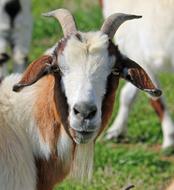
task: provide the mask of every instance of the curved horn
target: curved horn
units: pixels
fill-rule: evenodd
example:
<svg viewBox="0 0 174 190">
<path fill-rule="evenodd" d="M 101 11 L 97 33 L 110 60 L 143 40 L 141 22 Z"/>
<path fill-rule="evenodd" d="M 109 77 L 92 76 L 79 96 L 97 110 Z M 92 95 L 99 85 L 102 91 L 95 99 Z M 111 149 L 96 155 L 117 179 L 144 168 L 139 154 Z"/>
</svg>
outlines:
<svg viewBox="0 0 174 190">
<path fill-rule="evenodd" d="M 61 24 L 64 36 L 66 37 L 71 34 L 77 32 L 75 21 L 72 15 L 68 10 L 64 9 L 58 9 L 47 13 L 43 13 L 42 15 L 47 17 L 51 17 L 51 16 L 56 18 L 60 23 Z"/>
<path fill-rule="evenodd" d="M 120 25 L 126 21 L 128 20 L 141 18 L 143 16 L 133 15 L 120 13 L 117 13 L 113 14 L 106 19 L 103 24 L 101 28 L 101 31 L 108 35 L 110 39 L 112 39 Z"/>
</svg>

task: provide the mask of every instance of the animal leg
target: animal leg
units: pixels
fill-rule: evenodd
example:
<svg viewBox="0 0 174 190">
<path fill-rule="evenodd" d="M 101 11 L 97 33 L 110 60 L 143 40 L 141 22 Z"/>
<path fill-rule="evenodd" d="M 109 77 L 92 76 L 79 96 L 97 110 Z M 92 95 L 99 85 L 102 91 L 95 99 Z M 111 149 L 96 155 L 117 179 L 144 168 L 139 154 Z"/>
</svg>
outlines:
<svg viewBox="0 0 174 190">
<path fill-rule="evenodd" d="M 153 108 L 157 114 L 160 120 L 162 126 L 163 138 L 163 142 L 162 147 L 165 148 L 169 147 L 174 146 L 174 125 L 170 115 L 166 106 L 163 99 L 161 98 L 160 98 L 156 100 L 150 99 L 150 102 Z"/>
<path fill-rule="evenodd" d="M 106 137 L 107 139 L 111 139 L 118 138 L 118 137 L 126 132 L 127 126 L 128 116 L 132 105 L 135 99 L 137 94 L 138 94 L 138 89 L 131 84 L 129 83 L 127 83 L 122 89 L 120 95 L 120 105 L 117 116 L 113 122 L 110 128 L 108 129 Z"/>
</svg>

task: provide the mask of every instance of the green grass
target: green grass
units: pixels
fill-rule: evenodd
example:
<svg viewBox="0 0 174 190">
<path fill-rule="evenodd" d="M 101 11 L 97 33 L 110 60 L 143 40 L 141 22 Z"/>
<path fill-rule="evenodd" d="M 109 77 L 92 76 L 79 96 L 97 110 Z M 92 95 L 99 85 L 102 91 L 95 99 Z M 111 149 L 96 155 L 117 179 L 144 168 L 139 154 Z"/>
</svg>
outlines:
<svg viewBox="0 0 174 190">
<path fill-rule="evenodd" d="M 147 96 L 143 93 L 140 93 L 130 115 L 128 123 L 129 127 L 126 141 L 130 143 L 117 144 L 113 142 L 107 142 L 101 137 L 96 145 L 95 154 L 94 174 L 91 182 L 82 184 L 66 180 L 56 189 L 65 190 L 120 190 L 124 187 L 130 184 L 135 184 L 135 190 L 163 190 L 166 185 L 172 178 L 174 174 L 174 159 L 171 157 L 164 157 L 161 153 L 159 148 L 162 141 L 162 134 L 159 121 L 151 107 L 149 105 Z M 34 22 L 33 39 L 31 47 L 30 60 L 34 59 L 41 55 L 48 47 L 50 47 L 60 39 L 62 35 L 62 32 L 58 22 L 50 18 L 45 18 L 41 16 L 41 12 L 46 12 L 57 8 L 64 7 L 70 9 L 74 14 L 79 30 L 86 31 L 99 29 L 103 21 L 101 11 L 96 1 L 88 0 L 50 0 L 33 0 L 33 16 Z M 166 102 L 168 103 L 170 112 L 174 114 L 174 102 L 171 90 L 173 90 L 172 85 L 174 81 L 174 76 L 169 74 L 160 74 L 159 78 L 161 79 L 161 86 L 164 91 L 164 95 L 166 96 Z M 117 113 L 118 105 L 119 89 L 116 97 L 117 101 L 114 111 L 113 116 Z M 122 81 L 120 86 L 122 86 L 124 82 Z"/>
</svg>

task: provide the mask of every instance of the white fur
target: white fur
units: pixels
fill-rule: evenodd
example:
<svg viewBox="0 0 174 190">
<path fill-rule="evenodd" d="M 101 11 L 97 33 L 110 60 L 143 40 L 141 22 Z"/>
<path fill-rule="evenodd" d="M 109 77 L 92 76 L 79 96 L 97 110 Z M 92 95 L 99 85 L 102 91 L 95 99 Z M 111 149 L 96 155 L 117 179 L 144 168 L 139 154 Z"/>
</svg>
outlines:
<svg viewBox="0 0 174 190">
<path fill-rule="evenodd" d="M 64 129 L 63 126 L 62 126 L 59 139 L 57 145 L 57 149 L 60 160 L 64 163 L 64 167 L 69 167 L 73 159 L 72 153 L 73 149 L 73 143 L 72 141 Z"/>
<path fill-rule="evenodd" d="M 118 44 L 121 51 L 125 53 L 126 55 L 144 66 L 147 66 L 156 70 L 170 70 L 170 71 L 174 69 L 173 56 L 174 29 L 173 20 L 174 16 L 173 12 L 174 2 L 173 0 L 162 0 L 144 1 L 143 4 L 141 0 L 104 0 L 104 7 L 103 12 L 105 17 L 107 17 L 113 13 L 118 12 L 122 12 L 130 14 L 142 15 L 143 17 L 141 19 L 132 21 L 127 23 L 120 28 L 117 34 L 115 39 Z M 167 59 L 170 64 L 164 63 Z"/>
<path fill-rule="evenodd" d="M 96 131 L 99 127 L 101 122 L 101 110 L 102 100 L 105 93 L 107 76 L 111 73 L 111 70 L 113 66 L 113 60 L 109 57 L 107 49 L 108 47 L 108 39 L 107 35 L 103 34 L 100 32 L 91 32 L 87 33 L 80 33 L 82 40 L 81 41 L 74 36 L 68 41 L 63 54 L 59 58 L 59 62 L 60 68 L 63 74 L 62 82 L 70 109 L 70 113 L 69 118 L 71 128 L 77 129 L 77 119 L 74 115 L 73 110 L 74 105 L 80 102 L 91 102 L 96 105 L 98 110 L 96 115 L 91 122 L 96 126 Z"/>
<path fill-rule="evenodd" d="M 91 179 L 92 175 L 93 168 L 93 164 L 94 146 L 94 142 L 91 142 L 87 144 L 81 144 L 76 146 L 74 160 L 71 168 L 70 177 L 74 179 L 80 179 L 82 181 L 89 181 Z"/>
<path fill-rule="evenodd" d="M 65 128 L 61 128 L 61 135 L 58 142 L 57 147 L 59 157 L 64 165 L 65 168 L 69 168 L 70 166 L 70 171 L 69 178 L 77 180 L 82 180 L 80 181 L 86 180 L 84 181 L 90 180 L 92 176 L 93 166 L 94 145 L 94 142 L 91 142 L 87 144 L 84 144 L 76 145 L 75 149 L 75 153 L 74 156 L 72 155 L 73 149 L 73 143 L 69 136 L 66 133 L 64 129 Z"/>
<path fill-rule="evenodd" d="M 155 81 L 156 75 L 155 71 L 174 71 L 174 45 L 174 22 L 173 24 L 174 16 L 174 0 L 155 0 L 151 1 L 131 0 L 103 0 L 103 6 L 104 4 L 103 12 L 105 17 L 107 17 L 113 13 L 118 12 L 122 12 L 130 14 L 143 15 L 142 19 L 132 21 L 120 27 L 120 28 L 115 38 L 115 40 L 118 44 L 121 51 L 144 67 L 155 83 L 159 83 Z M 123 99 L 129 103 L 125 104 L 124 100 L 120 102 L 120 108 L 117 117 L 108 132 L 108 138 L 116 137 L 126 130 L 128 115 L 132 105 L 131 101 L 134 101 L 135 96 L 138 92 L 134 87 L 130 85 L 126 85 L 121 93 L 121 100 Z M 174 129 L 173 131 L 174 126 L 172 121 L 167 111 L 166 110 L 162 123 L 163 134 L 164 136 L 163 147 L 172 146 L 174 145 Z M 125 95 L 124 91 L 130 91 Z M 126 110 L 126 113 L 122 110 Z"/>
<path fill-rule="evenodd" d="M 35 122 L 33 112 L 34 106 L 36 99 L 37 88 L 41 87 L 39 82 L 35 85 L 32 86 L 28 88 L 23 89 L 20 93 L 13 92 L 12 89 L 13 85 L 19 81 L 21 77 L 20 75 L 12 75 L 4 79 L 1 85 L 1 89 L 0 100 L 2 103 L 1 108 L 3 116 L 4 114 L 6 124 L 14 130 L 19 130 L 19 129 L 24 131 L 30 140 L 31 146 L 32 146 L 32 150 L 36 156 L 42 156 L 46 158 L 49 158 L 50 150 L 48 146 L 49 145 L 44 144 L 44 142 L 41 136 L 39 136 L 39 132 Z M 5 112 L 6 109 L 6 114 Z"/>
<path fill-rule="evenodd" d="M 170 115 L 167 110 L 165 110 L 163 119 L 162 123 L 163 139 L 163 148 L 170 147 L 172 145 L 174 145 L 174 139 L 173 141 L 174 135 L 174 131 L 173 122 Z"/>
<path fill-rule="evenodd" d="M 5 79 L 2 84 L 0 88 L 1 93 L 0 96 L 0 141 L 0 168 L 1 166 L 0 181 L 1 189 L 6 190 L 10 189 L 17 190 L 27 189 L 28 190 L 34 190 L 36 186 L 36 171 L 34 162 L 33 149 L 28 133 L 30 132 L 26 127 L 31 124 L 31 110 L 33 102 L 32 100 L 27 102 L 23 101 L 25 99 L 33 99 L 30 92 L 27 93 L 26 90 L 20 94 L 12 92 L 12 85 L 19 80 L 20 76 L 14 75 Z M 33 145 L 36 146 L 37 144 Z"/>
</svg>

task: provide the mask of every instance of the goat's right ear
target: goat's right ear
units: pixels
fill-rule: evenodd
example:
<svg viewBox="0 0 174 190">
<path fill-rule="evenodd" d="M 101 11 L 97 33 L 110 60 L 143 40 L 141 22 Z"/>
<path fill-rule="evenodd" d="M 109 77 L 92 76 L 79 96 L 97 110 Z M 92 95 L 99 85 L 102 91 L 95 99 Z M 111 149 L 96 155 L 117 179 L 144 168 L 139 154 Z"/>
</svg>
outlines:
<svg viewBox="0 0 174 190">
<path fill-rule="evenodd" d="M 54 58 L 52 56 L 48 55 L 43 55 L 43 56 L 31 63 L 26 70 L 23 75 L 21 79 L 18 83 L 13 86 L 13 91 L 18 92 L 23 88 L 27 86 L 29 86 L 33 84 L 39 80 L 39 79 L 47 74 L 49 74 L 56 71 L 58 69 L 58 65 L 53 63 L 54 62 Z"/>
</svg>

